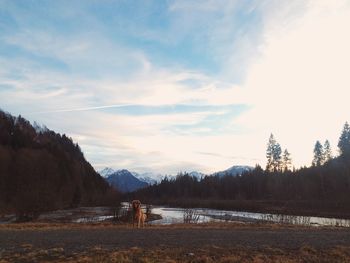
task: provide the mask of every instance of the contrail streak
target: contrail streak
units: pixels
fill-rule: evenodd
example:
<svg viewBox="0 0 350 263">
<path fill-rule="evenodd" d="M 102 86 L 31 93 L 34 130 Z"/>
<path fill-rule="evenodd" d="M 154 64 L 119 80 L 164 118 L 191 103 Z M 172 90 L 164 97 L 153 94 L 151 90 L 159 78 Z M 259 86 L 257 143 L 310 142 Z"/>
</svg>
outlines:
<svg viewBox="0 0 350 263">
<path fill-rule="evenodd" d="M 63 109 L 55 110 L 43 111 L 33 112 L 30 114 L 38 114 L 55 113 L 72 112 L 81 111 L 85 111 L 102 109 L 113 108 L 118 108 L 128 106 L 133 106 L 136 104 L 116 104 L 112 105 L 108 105 L 89 107 L 79 108 Z"/>
</svg>

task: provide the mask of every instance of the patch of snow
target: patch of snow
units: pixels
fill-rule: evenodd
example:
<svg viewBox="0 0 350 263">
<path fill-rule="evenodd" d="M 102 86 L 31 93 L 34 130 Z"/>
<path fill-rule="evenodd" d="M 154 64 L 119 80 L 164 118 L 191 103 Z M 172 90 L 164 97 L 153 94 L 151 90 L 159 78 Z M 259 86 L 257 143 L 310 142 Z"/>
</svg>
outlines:
<svg viewBox="0 0 350 263">
<path fill-rule="evenodd" d="M 111 168 L 107 167 L 103 169 L 104 170 L 99 171 L 99 173 L 102 177 L 107 178 L 107 177 L 115 172 L 116 171 Z"/>
</svg>

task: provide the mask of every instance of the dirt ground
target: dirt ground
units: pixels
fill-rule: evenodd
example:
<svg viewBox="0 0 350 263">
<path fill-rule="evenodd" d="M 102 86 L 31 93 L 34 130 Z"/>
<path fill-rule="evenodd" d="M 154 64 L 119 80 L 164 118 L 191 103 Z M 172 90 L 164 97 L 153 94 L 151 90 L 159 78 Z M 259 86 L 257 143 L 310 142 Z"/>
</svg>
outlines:
<svg viewBox="0 0 350 263">
<path fill-rule="evenodd" d="M 208 225 L 198 226 L 185 225 L 173 226 L 149 226 L 143 229 L 134 229 L 129 226 L 99 225 L 83 226 L 58 225 L 11 226 L 0 226 L 0 262 L 38 262 L 43 261 L 62 262 L 66 261 L 77 262 L 350 262 L 350 229 L 342 228 L 314 228 L 284 227 L 226 224 L 228 225 Z"/>
</svg>

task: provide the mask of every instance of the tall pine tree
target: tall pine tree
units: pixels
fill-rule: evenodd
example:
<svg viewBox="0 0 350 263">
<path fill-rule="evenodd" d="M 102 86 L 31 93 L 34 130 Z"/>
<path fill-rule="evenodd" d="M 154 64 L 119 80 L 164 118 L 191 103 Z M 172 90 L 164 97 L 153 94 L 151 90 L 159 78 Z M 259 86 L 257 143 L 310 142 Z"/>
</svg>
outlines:
<svg viewBox="0 0 350 263">
<path fill-rule="evenodd" d="M 339 139 L 338 145 L 339 149 L 341 155 L 346 156 L 350 156 L 350 127 L 348 123 L 349 122 L 346 122 L 342 131 L 341 135 Z"/>
<path fill-rule="evenodd" d="M 281 157 L 282 152 L 280 144 L 276 142 L 275 138 L 274 137 L 271 133 L 267 147 L 266 158 L 267 156 L 267 161 L 266 170 L 270 172 L 279 171 L 283 170 L 282 169 L 282 155 Z"/>
<path fill-rule="evenodd" d="M 322 144 L 318 141 L 317 140 L 314 149 L 314 157 L 312 163 L 313 166 L 321 166 L 324 162 L 324 153 Z"/>
<path fill-rule="evenodd" d="M 329 161 L 333 158 L 332 154 L 331 145 L 330 147 L 330 142 L 327 140 L 326 140 L 323 147 L 324 151 L 324 162 L 328 162 Z"/>
<path fill-rule="evenodd" d="M 291 156 L 287 149 L 285 149 L 283 153 L 283 161 L 282 168 L 284 172 L 286 171 L 290 171 L 292 163 Z"/>
<path fill-rule="evenodd" d="M 274 134 L 271 134 L 267 145 L 267 149 L 266 153 L 267 161 L 266 170 L 271 172 L 274 169 L 273 164 L 273 152 L 274 146 L 276 143 L 276 141 L 273 135 Z"/>
<path fill-rule="evenodd" d="M 274 165 L 274 171 L 281 171 L 282 169 L 282 151 L 281 147 L 279 143 L 276 143 L 274 149 L 273 153 Z"/>
</svg>

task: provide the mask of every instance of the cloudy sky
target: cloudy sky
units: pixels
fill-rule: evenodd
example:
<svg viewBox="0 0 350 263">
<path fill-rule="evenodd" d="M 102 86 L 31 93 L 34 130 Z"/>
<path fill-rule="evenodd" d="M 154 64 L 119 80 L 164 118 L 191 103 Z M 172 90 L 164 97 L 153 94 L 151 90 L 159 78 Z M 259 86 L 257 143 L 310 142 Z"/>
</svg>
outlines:
<svg viewBox="0 0 350 263">
<path fill-rule="evenodd" d="M 272 132 L 283 149 L 288 148 L 296 167 L 310 164 L 315 141 L 329 139 L 335 154 L 337 141 L 344 123 L 350 119 L 350 0 L 252 0 L 248 1 L 228 0 L 171 0 L 137 1 L 117 0 L 63 1 L 0 0 L 0 108 L 11 113 L 45 125 L 51 129 L 69 136 L 79 143 L 87 159 L 98 170 L 107 166 L 117 169 L 124 168 L 139 172 L 155 172 L 173 174 L 179 171 L 199 170 L 207 173 L 225 169 L 233 165 L 258 163 L 265 166 L 265 154 L 268 137 Z"/>
</svg>

